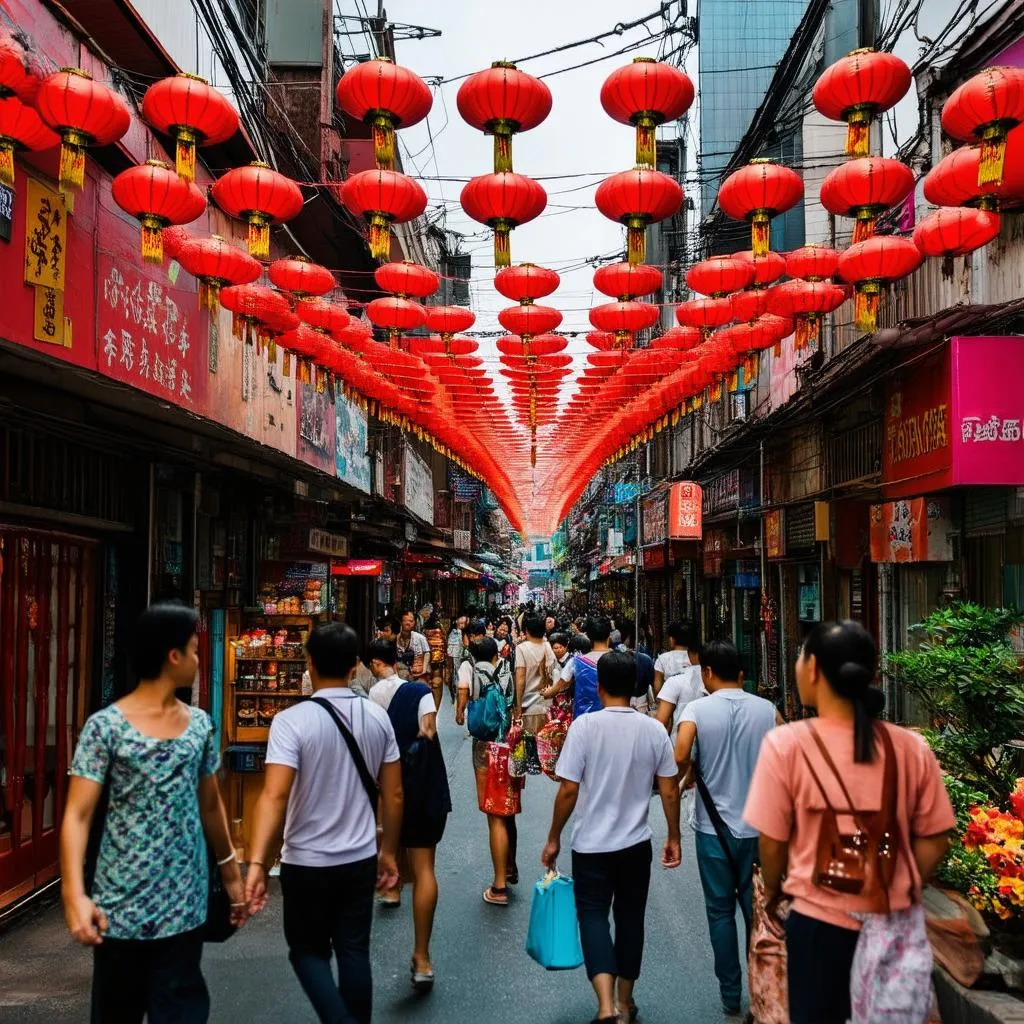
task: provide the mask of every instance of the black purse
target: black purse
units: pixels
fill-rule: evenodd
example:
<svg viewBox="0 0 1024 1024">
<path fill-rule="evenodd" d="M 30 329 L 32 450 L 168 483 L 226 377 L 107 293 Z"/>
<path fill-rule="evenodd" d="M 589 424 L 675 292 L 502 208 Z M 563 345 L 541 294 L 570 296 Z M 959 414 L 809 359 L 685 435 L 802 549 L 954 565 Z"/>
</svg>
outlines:
<svg viewBox="0 0 1024 1024">
<path fill-rule="evenodd" d="M 238 929 L 231 921 L 231 900 L 223 881 L 216 857 L 211 846 L 207 842 L 206 849 L 208 869 L 207 917 L 202 928 L 202 941 L 209 943 L 223 943 L 232 937 Z"/>
</svg>

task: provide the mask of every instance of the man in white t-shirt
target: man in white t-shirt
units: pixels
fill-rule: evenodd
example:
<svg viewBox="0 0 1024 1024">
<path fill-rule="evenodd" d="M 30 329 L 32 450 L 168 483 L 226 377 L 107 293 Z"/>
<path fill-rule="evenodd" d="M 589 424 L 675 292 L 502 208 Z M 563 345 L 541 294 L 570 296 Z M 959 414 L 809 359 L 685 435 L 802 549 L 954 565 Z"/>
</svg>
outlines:
<svg viewBox="0 0 1024 1024">
<path fill-rule="evenodd" d="M 669 649 L 658 656 L 655 661 L 654 691 L 656 696 L 660 696 L 660 692 L 666 680 L 673 676 L 681 674 L 688 667 L 699 664 L 699 639 L 696 627 L 690 623 L 680 622 L 671 622 L 668 627 L 667 636 Z"/>
<path fill-rule="evenodd" d="M 429 682 L 430 654 L 429 643 L 424 635 L 414 629 L 417 614 L 409 610 L 400 616 L 400 631 L 395 639 L 398 655 L 399 674 L 402 678 Z"/>
<path fill-rule="evenodd" d="M 545 723 L 550 702 L 542 696 L 542 690 L 547 690 L 556 680 L 558 671 L 555 656 L 545 636 L 545 621 L 540 615 L 532 614 L 524 618 L 525 640 L 517 647 L 515 656 L 516 716 L 522 717 L 524 730 L 536 734 Z"/>
<path fill-rule="evenodd" d="M 668 738 L 661 725 L 630 707 L 637 676 L 635 657 L 631 652 L 609 651 L 597 663 L 598 688 L 602 709 L 575 719 L 569 730 L 555 770 L 560 781 L 548 842 L 542 853 L 542 863 L 552 870 L 556 867 L 562 831 L 571 814 L 576 813 L 572 844 L 572 865 L 577 913 L 586 968 L 598 1000 L 597 1021 L 615 1021 L 619 1013 L 631 1021 L 637 1015 L 632 991 L 640 973 L 644 935 L 644 921 L 652 862 L 651 830 L 648 821 L 652 781 L 656 780 L 669 830 L 661 860 L 663 867 L 674 868 L 681 863 L 680 802 L 676 768 Z M 615 913 L 615 938 L 613 944 L 608 912 Z"/>
<path fill-rule="evenodd" d="M 331 622 L 314 628 L 306 644 L 314 699 L 299 703 L 276 715 L 269 733 L 264 788 L 254 810 L 245 896 L 253 913 L 266 905 L 267 869 L 284 827 L 281 876 L 284 930 L 294 971 L 321 1019 L 370 1023 L 372 983 L 369 953 L 374 889 L 392 887 L 398 879 L 396 856 L 402 820 L 401 766 L 394 732 L 386 712 L 372 701 L 358 698 L 349 687 L 358 665 L 358 638 L 350 626 Z M 379 787 L 383 834 L 378 855 L 376 827 L 377 797 L 370 789 L 374 778 Z M 330 950 L 341 943 L 349 952 L 340 960 L 338 981 L 333 978 Z M 356 762 L 357 750 L 371 779 L 364 780 Z M 351 749 L 338 724 L 341 720 L 356 749 Z"/>
</svg>

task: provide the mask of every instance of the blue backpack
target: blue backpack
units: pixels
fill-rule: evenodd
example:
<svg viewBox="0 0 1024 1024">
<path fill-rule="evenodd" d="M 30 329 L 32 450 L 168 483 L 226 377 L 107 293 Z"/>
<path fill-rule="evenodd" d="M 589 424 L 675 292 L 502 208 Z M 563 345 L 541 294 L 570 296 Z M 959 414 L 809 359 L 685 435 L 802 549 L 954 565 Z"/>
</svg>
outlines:
<svg viewBox="0 0 1024 1024">
<path fill-rule="evenodd" d="M 575 672 L 573 718 L 577 718 L 585 714 L 601 710 L 602 706 L 598 693 L 597 668 L 597 659 L 592 660 L 593 655 L 576 655 L 575 660 Z"/>
<path fill-rule="evenodd" d="M 469 732 L 475 739 L 488 742 L 499 741 L 504 735 L 510 722 L 509 695 L 501 683 L 497 670 L 488 664 L 478 662 L 473 665 L 474 678 L 479 686 L 479 696 L 468 704 L 467 723 Z"/>
</svg>

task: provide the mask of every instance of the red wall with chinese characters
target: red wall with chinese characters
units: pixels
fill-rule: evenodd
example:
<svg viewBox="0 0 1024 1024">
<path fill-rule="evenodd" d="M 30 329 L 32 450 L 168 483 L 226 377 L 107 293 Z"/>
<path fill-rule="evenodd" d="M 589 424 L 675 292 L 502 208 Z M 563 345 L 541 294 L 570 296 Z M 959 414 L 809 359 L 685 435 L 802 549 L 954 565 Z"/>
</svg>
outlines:
<svg viewBox="0 0 1024 1024">
<path fill-rule="evenodd" d="M 685 481 L 673 484 L 670 490 L 668 521 L 668 538 L 673 539 L 700 539 L 702 535 L 702 516 L 703 498 L 701 486 L 692 482 Z"/>
</svg>

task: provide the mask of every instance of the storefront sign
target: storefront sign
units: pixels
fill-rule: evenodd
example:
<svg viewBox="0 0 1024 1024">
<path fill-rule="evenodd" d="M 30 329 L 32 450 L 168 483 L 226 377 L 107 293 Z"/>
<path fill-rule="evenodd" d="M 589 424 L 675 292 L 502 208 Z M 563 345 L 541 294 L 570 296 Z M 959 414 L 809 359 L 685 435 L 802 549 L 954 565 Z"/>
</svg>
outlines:
<svg viewBox="0 0 1024 1024">
<path fill-rule="evenodd" d="M 931 499 L 922 497 L 872 505 L 870 509 L 870 549 L 872 562 L 897 563 L 948 561 L 952 559 L 950 507 L 947 498 Z"/>
<path fill-rule="evenodd" d="M 40 286 L 35 288 L 35 302 L 33 328 L 33 336 L 36 341 L 67 347 L 71 347 L 71 335 L 70 326 L 65 324 L 64 311 L 64 292 L 53 288 Z"/>
<path fill-rule="evenodd" d="M 368 429 L 367 416 L 360 406 L 338 393 L 335 399 L 336 451 L 335 468 L 338 479 L 367 494 L 371 493 L 371 467 L 368 449 Z"/>
<path fill-rule="evenodd" d="M 645 571 L 664 569 L 666 564 L 666 554 L 664 544 L 656 546 L 642 549 L 642 567 Z"/>
<path fill-rule="evenodd" d="M 785 556 L 784 513 L 782 509 L 776 509 L 766 512 L 764 517 L 765 531 L 765 542 L 766 558 L 781 558 Z"/>
<path fill-rule="evenodd" d="M 421 519 L 430 524 L 434 523 L 434 497 L 432 472 L 426 462 L 408 446 L 404 448 L 403 470 L 403 503 L 408 510 Z"/>
<path fill-rule="evenodd" d="M 480 481 L 455 467 L 448 465 L 448 487 L 452 494 L 455 501 L 462 502 L 475 502 L 481 498 L 481 485 Z"/>
<path fill-rule="evenodd" d="M 641 508 L 642 542 L 644 546 L 662 542 L 666 539 L 668 522 L 668 492 L 663 490 L 644 499 Z"/>
<path fill-rule="evenodd" d="M 24 279 L 26 284 L 63 291 L 65 287 L 66 253 L 67 249 L 67 217 L 63 199 L 59 193 L 49 188 L 36 179 L 28 177 L 25 246 L 25 270 Z"/>
<path fill-rule="evenodd" d="M 703 539 L 704 575 L 711 577 L 721 577 L 723 570 L 723 555 L 727 547 L 727 539 L 723 530 L 707 530 Z"/>
<path fill-rule="evenodd" d="M 453 544 L 456 549 L 462 551 L 471 551 L 471 530 L 457 529 L 453 531 Z"/>
<path fill-rule="evenodd" d="M 0 185 L 0 240 L 9 243 L 11 239 L 16 197 L 15 190 L 7 185 Z"/>
<path fill-rule="evenodd" d="M 704 511 L 707 515 L 739 508 L 740 488 L 740 470 L 736 468 L 711 480 L 705 487 L 703 491 Z"/>
<path fill-rule="evenodd" d="M 702 535 L 702 488 L 694 482 L 680 482 L 672 485 L 669 494 L 668 519 L 668 538 L 678 540 L 700 539 Z"/>
<path fill-rule="evenodd" d="M 372 577 L 381 576 L 383 569 L 383 562 L 379 560 L 361 559 L 349 559 L 343 562 L 333 563 L 331 571 L 333 576 L 355 576 Z"/>
<path fill-rule="evenodd" d="M 434 496 L 434 524 L 438 529 L 445 530 L 450 530 L 452 527 L 452 505 L 450 494 L 441 492 L 437 492 Z"/>
<path fill-rule="evenodd" d="M 640 491 L 639 485 L 635 483 L 617 483 L 612 486 L 611 500 L 613 504 L 622 504 L 634 502 Z"/>
<path fill-rule="evenodd" d="M 349 538 L 344 535 L 333 533 L 318 528 L 314 528 L 309 530 L 307 547 L 310 552 L 321 554 L 334 558 L 347 558 L 349 551 Z"/>
</svg>

